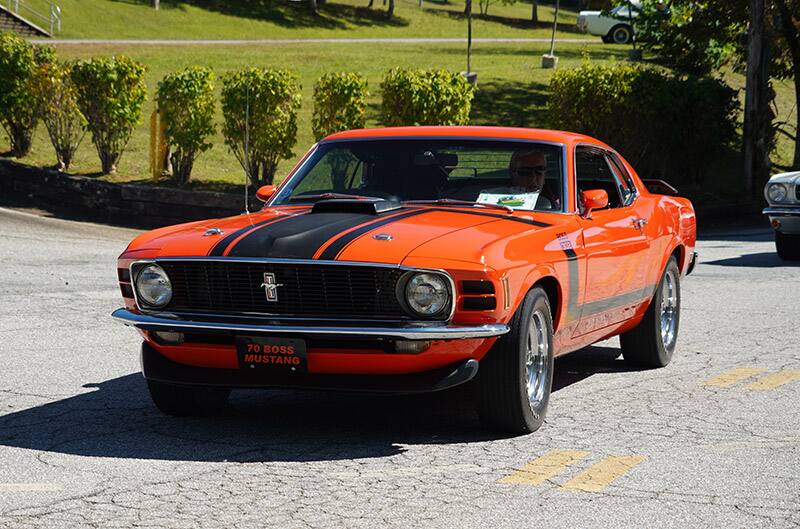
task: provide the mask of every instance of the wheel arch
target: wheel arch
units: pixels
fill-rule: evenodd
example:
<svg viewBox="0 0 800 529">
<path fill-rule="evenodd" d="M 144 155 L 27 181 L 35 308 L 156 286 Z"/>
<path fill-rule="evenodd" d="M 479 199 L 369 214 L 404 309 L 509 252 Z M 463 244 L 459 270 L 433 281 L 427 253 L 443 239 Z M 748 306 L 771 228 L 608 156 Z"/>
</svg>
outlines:
<svg viewBox="0 0 800 529">
<path fill-rule="evenodd" d="M 553 326 L 553 333 L 557 330 L 561 321 L 562 297 L 561 286 L 556 278 L 551 275 L 547 275 L 540 278 L 532 285 L 530 290 L 537 287 L 541 287 L 547 296 L 550 307 Z"/>
</svg>

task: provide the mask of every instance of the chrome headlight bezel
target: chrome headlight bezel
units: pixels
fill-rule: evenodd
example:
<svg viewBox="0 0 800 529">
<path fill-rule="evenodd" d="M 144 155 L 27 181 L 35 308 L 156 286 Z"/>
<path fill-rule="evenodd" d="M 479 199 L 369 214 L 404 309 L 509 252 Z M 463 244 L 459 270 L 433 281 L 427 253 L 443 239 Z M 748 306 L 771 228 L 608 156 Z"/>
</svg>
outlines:
<svg viewBox="0 0 800 529">
<path fill-rule="evenodd" d="M 158 309 L 163 308 L 169 304 L 172 298 L 173 292 L 171 281 L 169 276 L 163 268 L 155 263 L 143 263 L 133 270 L 133 287 L 137 303 L 141 308 Z M 156 296 L 153 292 L 154 287 L 164 289 Z M 150 285 L 144 285 L 143 281 L 150 281 Z"/>
<path fill-rule="evenodd" d="M 768 202 L 775 203 L 783 203 L 788 201 L 789 193 L 788 187 L 784 184 L 780 183 L 773 183 L 768 185 L 766 194 Z M 778 196 L 774 196 L 773 192 L 778 194 Z"/>
<path fill-rule="evenodd" d="M 453 291 L 452 280 L 446 275 L 439 272 L 424 270 L 407 272 L 397 284 L 397 297 L 404 309 L 415 317 L 423 319 L 447 319 L 452 312 L 453 300 Z M 427 302 L 422 291 L 425 286 L 432 287 L 436 300 Z"/>
</svg>

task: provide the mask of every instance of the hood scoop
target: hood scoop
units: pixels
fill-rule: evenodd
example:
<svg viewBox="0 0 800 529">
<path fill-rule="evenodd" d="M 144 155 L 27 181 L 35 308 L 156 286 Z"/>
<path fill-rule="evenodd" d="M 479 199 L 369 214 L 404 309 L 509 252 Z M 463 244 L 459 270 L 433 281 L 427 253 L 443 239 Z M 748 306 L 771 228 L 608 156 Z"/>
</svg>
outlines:
<svg viewBox="0 0 800 529">
<path fill-rule="evenodd" d="M 382 199 L 329 199 L 316 202 L 310 213 L 354 213 L 374 215 L 395 210 L 401 209 L 402 205 L 398 202 Z"/>
</svg>

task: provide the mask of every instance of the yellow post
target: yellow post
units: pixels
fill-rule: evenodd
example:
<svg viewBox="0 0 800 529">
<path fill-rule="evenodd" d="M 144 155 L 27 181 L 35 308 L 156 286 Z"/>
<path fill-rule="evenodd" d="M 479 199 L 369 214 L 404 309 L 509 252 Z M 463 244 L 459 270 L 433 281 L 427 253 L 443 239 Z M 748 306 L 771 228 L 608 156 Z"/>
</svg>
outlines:
<svg viewBox="0 0 800 529">
<path fill-rule="evenodd" d="M 166 137 L 166 122 L 163 118 L 162 114 L 158 113 L 158 145 L 157 143 L 158 151 L 158 170 L 160 175 L 167 174 L 171 174 L 171 170 L 170 170 L 168 145 Z"/>
</svg>

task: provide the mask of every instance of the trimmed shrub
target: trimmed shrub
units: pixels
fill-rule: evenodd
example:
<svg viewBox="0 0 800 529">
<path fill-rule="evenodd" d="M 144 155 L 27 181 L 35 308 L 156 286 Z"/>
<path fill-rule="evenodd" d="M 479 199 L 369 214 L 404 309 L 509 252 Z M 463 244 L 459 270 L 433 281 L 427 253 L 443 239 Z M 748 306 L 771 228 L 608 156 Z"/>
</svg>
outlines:
<svg viewBox="0 0 800 529">
<path fill-rule="evenodd" d="M 314 136 L 318 140 L 333 133 L 344 130 L 363 128 L 365 124 L 366 99 L 368 95 L 366 78 L 357 73 L 328 73 L 319 78 L 314 87 L 314 108 L 312 120 L 312 128 Z"/>
<path fill-rule="evenodd" d="M 739 106 L 735 90 L 715 79 L 672 75 L 655 69 L 626 65 L 602 66 L 585 65 L 577 69 L 556 71 L 551 80 L 549 106 L 551 126 L 594 136 L 617 149 L 641 174 L 651 178 L 660 178 L 677 184 L 686 183 L 698 185 L 711 166 L 719 160 L 736 137 L 736 114 Z"/>
<path fill-rule="evenodd" d="M 173 178 L 179 185 L 185 184 L 190 178 L 194 161 L 199 154 L 211 148 L 212 144 L 206 140 L 215 132 L 214 119 L 215 104 L 213 80 L 215 75 L 208 68 L 192 67 L 179 72 L 167 75 L 159 82 L 156 97 L 158 108 L 165 123 L 165 135 L 171 150 L 171 162 Z"/>
<path fill-rule="evenodd" d="M 293 156 L 292 149 L 296 143 L 297 125 L 297 111 L 300 105 L 300 87 L 294 74 L 285 70 L 250 68 L 225 75 L 222 79 L 222 107 L 225 120 L 223 130 L 225 142 L 239 161 L 253 185 L 265 185 L 273 182 L 278 162 Z"/>
<path fill-rule="evenodd" d="M 68 169 L 75 153 L 85 134 L 86 120 L 78 107 L 77 100 L 77 92 L 71 77 L 71 64 L 53 62 L 39 67 L 36 73 L 35 90 L 38 97 L 41 102 L 42 118 L 47 129 L 59 166 L 59 170 L 63 171 Z"/>
<path fill-rule="evenodd" d="M 145 66 L 125 56 L 103 57 L 79 61 L 73 65 L 71 76 L 76 88 L 78 104 L 87 121 L 87 126 L 99 156 L 103 174 L 114 173 L 120 158 L 131 136 L 133 130 L 141 121 L 143 103 L 146 97 Z"/>
<path fill-rule="evenodd" d="M 466 125 L 469 121 L 471 102 L 474 96 L 474 88 L 462 75 L 444 70 L 413 70 L 396 68 L 388 71 L 381 85 L 383 93 L 382 107 L 384 123 L 388 126 L 421 125 Z"/>
<path fill-rule="evenodd" d="M 0 33 L 0 122 L 8 135 L 11 143 L 11 155 L 17 157 L 25 156 L 30 152 L 32 136 L 41 114 L 41 100 L 37 96 L 34 85 L 37 66 L 53 62 L 55 55 L 54 48 L 47 46 L 33 46 L 24 39 L 10 33 Z"/>
</svg>

